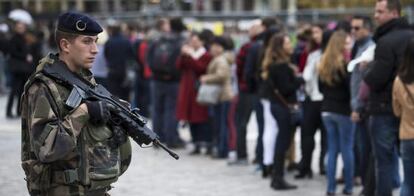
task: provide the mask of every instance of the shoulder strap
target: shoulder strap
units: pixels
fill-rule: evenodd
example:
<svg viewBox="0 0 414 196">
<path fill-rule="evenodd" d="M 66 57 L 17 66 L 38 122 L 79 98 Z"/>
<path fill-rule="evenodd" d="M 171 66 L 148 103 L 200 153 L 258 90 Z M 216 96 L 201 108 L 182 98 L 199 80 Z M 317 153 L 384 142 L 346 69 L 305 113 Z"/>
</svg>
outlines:
<svg viewBox="0 0 414 196">
<path fill-rule="evenodd" d="M 25 86 L 24 92 L 26 93 L 31 86 L 31 85 L 37 81 L 43 84 L 46 88 L 48 92 L 46 95 L 46 97 L 51 105 L 52 105 L 52 109 L 53 111 L 57 116 L 59 120 L 62 120 L 62 117 L 57 102 L 61 102 L 63 100 L 58 92 L 58 89 L 55 83 L 49 78 L 41 74 L 37 73 L 31 76 Z"/>
<path fill-rule="evenodd" d="M 410 99 L 414 104 L 414 97 L 413 96 L 406 85 L 406 84 L 401 81 L 402 85 L 406 91 L 408 95 L 410 98 Z"/>
</svg>

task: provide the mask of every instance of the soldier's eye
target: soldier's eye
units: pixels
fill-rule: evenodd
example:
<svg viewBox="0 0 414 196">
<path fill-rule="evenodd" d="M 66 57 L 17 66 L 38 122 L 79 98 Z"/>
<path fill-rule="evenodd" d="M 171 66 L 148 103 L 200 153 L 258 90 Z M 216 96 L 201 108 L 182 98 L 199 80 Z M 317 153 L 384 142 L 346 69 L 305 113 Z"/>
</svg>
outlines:
<svg viewBox="0 0 414 196">
<path fill-rule="evenodd" d="M 88 39 L 83 41 L 85 44 L 91 44 L 93 41 L 91 39 Z"/>
</svg>

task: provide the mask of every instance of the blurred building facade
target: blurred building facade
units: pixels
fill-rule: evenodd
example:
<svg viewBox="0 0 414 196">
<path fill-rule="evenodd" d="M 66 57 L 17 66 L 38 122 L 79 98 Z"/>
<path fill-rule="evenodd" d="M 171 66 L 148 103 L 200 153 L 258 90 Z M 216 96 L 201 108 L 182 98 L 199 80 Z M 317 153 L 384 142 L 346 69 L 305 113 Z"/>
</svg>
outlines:
<svg viewBox="0 0 414 196">
<path fill-rule="evenodd" d="M 344 1 L 338 0 L 322 0 L 318 1 L 310 0 L 0 0 L 0 9 L 2 14 L 6 14 L 11 10 L 17 8 L 24 8 L 32 13 L 59 12 L 70 10 L 76 10 L 91 13 L 104 13 L 113 12 L 136 11 L 141 11 L 159 9 L 165 11 L 179 10 L 182 11 L 228 12 L 235 11 L 250 11 L 254 12 L 286 10 L 290 8 L 300 9 L 319 8 L 364 7 L 370 7 L 374 4 L 376 0 L 348 0 Z M 402 0 L 404 5 L 414 4 L 412 0 Z"/>
<path fill-rule="evenodd" d="M 191 17 L 206 20 L 218 20 L 229 19 L 234 20 L 251 19 L 264 16 L 277 16 L 288 24 L 296 25 L 296 21 L 305 21 L 316 22 L 349 17 L 355 14 L 373 16 L 373 6 L 377 0 L 322 0 L 318 1 L 312 0 L 0 0 L 0 19 L 5 16 L 12 10 L 18 8 L 22 8 L 27 10 L 37 18 L 43 17 L 44 19 L 53 18 L 58 14 L 70 10 L 79 11 L 89 13 L 99 18 L 104 19 L 109 17 L 126 20 L 136 19 L 137 17 L 142 18 L 148 21 L 158 16 L 176 16 Z M 404 14 L 408 16 L 410 22 L 414 22 L 414 0 L 401 0 L 404 8 Z"/>
<path fill-rule="evenodd" d="M 33 13 L 56 12 L 60 12 L 70 10 L 75 10 L 93 13 L 119 12 L 128 11 L 137 11 L 158 8 L 169 11 L 173 10 L 194 11 L 249 11 L 265 9 L 280 10 L 283 0 L 254 0 L 256 1 L 248 0 L 0 0 L 0 7 L 2 14 L 6 13 L 15 8 L 25 8 Z"/>
</svg>

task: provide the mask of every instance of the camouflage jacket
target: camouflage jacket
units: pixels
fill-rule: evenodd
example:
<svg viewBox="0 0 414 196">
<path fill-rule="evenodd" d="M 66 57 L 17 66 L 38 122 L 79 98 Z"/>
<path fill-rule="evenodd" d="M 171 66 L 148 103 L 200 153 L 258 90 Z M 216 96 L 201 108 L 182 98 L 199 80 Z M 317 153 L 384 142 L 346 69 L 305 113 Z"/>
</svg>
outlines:
<svg viewBox="0 0 414 196">
<path fill-rule="evenodd" d="M 25 91 L 21 99 L 22 111 L 22 166 L 25 172 L 28 188 L 31 195 L 87 195 L 88 191 L 102 190 L 105 192 L 127 168 L 131 158 L 131 148 L 128 138 L 123 144 L 116 147 L 110 147 L 109 143 L 114 131 L 125 132 L 119 128 L 105 125 L 97 126 L 90 123 L 88 113 L 79 107 L 71 110 L 64 104 L 71 90 L 66 86 L 45 76 L 42 71 L 45 64 L 64 63 L 58 61 L 58 55 L 48 54 L 37 67 L 36 71 L 25 85 Z M 92 83 L 96 84 L 89 70 L 83 70 L 78 74 Z"/>
</svg>

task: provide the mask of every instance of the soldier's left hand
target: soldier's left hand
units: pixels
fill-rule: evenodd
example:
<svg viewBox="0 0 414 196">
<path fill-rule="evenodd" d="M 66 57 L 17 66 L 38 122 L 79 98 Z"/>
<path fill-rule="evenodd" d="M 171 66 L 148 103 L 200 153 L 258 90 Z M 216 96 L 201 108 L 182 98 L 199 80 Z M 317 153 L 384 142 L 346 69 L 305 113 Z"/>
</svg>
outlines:
<svg viewBox="0 0 414 196">
<path fill-rule="evenodd" d="M 111 117 L 110 110 L 109 106 L 104 102 L 100 101 L 86 101 L 85 103 L 87 107 L 90 118 L 90 120 L 93 124 L 98 125 L 106 124 L 110 118 Z"/>
</svg>

